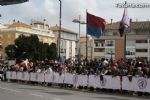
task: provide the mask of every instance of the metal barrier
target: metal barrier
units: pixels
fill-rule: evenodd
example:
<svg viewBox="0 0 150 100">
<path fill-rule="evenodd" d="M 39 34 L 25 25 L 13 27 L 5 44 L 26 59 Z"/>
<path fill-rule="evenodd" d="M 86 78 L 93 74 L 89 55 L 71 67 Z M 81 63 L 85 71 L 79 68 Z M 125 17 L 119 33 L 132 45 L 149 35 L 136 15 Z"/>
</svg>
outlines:
<svg viewBox="0 0 150 100">
<path fill-rule="evenodd" d="M 107 89 L 120 90 L 122 88 L 123 90 L 134 91 L 142 92 L 146 92 L 150 93 L 150 80 L 149 78 L 139 77 L 132 77 L 132 82 L 127 76 L 123 76 L 121 81 L 120 76 L 113 77 L 110 75 L 106 75 L 102 78 L 98 75 L 80 75 L 68 73 L 64 73 L 60 74 L 56 72 L 46 73 L 35 73 L 21 72 L 7 71 L 6 74 L 7 79 L 10 80 L 24 81 L 35 82 L 41 82 L 61 84 L 69 84 L 75 86 L 84 86 L 98 88 L 103 89 Z M 122 86 L 120 86 L 121 84 L 119 83 L 122 82 Z"/>
</svg>

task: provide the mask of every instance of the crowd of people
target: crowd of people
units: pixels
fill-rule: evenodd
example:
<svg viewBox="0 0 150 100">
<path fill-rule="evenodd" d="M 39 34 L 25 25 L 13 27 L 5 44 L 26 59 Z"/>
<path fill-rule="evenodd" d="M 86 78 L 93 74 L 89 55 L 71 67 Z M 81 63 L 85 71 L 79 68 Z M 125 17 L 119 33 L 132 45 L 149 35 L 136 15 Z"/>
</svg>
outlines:
<svg viewBox="0 0 150 100">
<path fill-rule="evenodd" d="M 103 79 L 103 75 L 112 75 L 112 77 L 119 76 L 127 76 L 144 77 L 149 78 L 150 76 L 150 62 L 149 62 L 146 60 L 140 58 L 134 59 L 130 59 L 122 60 L 124 59 L 114 60 L 110 59 L 110 60 L 102 58 L 101 59 L 97 60 L 99 59 L 90 60 L 82 59 L 80 61 L 76 60 L 68 59 L 61 63 L 56 60 L 35 61 L 31 61 L 27 59 L 25 60 L 23 60 L 15 64 L 13 64 L 9 66 L 6 64 L 0 64 L 0 71 L 3 71 L 6 79 L 6 71 L 14 71 L 19 72 L 17 71 L 24 72 L 32 72 L 43 73 L 52 72 L 56 72 L 60 73 L 60 76 L 63 73 L 70 73 L 86 75 L 100 75 L 100 79 Z M 139 95 L 144 94 L 140 92 L 139 92 L 138 91 Z M 131 81 L 132 81 L 132 77 L 131 80 L 129 79 Z M 79 87 L 81 88 L 80 85 Z M 133 93 L 135 93 L 134 91 Z M 92 91 L 92 88 L 91 89 Z M 147 96 L 147 93 L 146 94 Z"/>
<path fill-rule="evenodd" d="M 146 77 L 150 77 L 150 63 L 147 61 L 139 58 L 135 60 L 131 59 L 126 59 L 126 61 L 125 61 L 122 59 L 116 60 L 118 61 L 112 60 L 110 60 L 102 58 L 103 59 L 96 60 L 98 59 L 90 60 L 84 60 L 86 59 L 80 60 L 79 64 L 78 61 L 79 60 L 73 60 L 69 59 L 62 63 L 60 63 L 56 60 L 51 60 L 39 61 L 31 62 L 33 61 L 24 60 L 19 63 L 9 66 L 7 70 L 14 71 L 20 71 L 37 72 L 45 72 L 52 71 L 61 73 L 65 73 L 65 72 L 69 73 L 73 73 L 87 75 L 92 75 L 90 74 L 99 75 L 109 75 L 116 76 L 120 75 L 125 76 L 129 76 Z"/>
</svg>

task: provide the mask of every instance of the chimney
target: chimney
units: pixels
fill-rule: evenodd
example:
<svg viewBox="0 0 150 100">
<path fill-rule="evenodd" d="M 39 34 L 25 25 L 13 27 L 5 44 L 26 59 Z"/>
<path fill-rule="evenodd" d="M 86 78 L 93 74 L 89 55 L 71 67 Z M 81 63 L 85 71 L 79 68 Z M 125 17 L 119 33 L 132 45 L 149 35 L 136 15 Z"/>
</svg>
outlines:
<svg viewBox="0 0 150 100">
<path fill-rule="evenodd" d="M 43 19 L 44 27 L 45 30 L 46 28 L 46 19 Z"/>
<path fill-rule="evenodd" d="M 47 19 L 43 19 L 44 23 L 46 20 Z"/>
<path fill-rule="evenodd" d="M 13 23 L 15 23 L 15 19 L 14 18 Z"/>
<path fill-rule="evenodd" d="M 130 18 L 130 24 L 132 22 L 132 18 Z"/>
<path fill-rule="evenodd" d="M 113 23 L 113 19 L 111 19 L 111 25 Z"/>
</svg>

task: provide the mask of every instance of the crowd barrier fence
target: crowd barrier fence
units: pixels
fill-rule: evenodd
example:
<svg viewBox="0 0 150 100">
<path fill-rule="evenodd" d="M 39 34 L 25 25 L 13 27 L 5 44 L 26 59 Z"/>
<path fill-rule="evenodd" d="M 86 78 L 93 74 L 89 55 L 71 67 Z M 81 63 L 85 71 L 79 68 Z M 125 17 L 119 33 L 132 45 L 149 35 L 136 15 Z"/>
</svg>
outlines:
<svg viewBox="0 0 150 100">
<path fill-rule="evenodd" d="M 74 86 L 84 86 L 98 88 L 105 89 L 109 89 L 120 90 L 120 89 L 124 90 L 140 92 L 146 92 L 150 93 L 150 78 L 138 77 L 132 77 L 132 80 L 129 79 L 129 77 L 125 76 L 122 77 L 122 81 L 119 75 L 114 77 L 110 75 L 105 75 L 101 78 L 100 79 L 100 75 L 82 75 L 67 73 L 63 73 L 61 74 L 56 72 L 44 73 L 23 72 L 7 71 L 6 74 L 6 78 L 9 80 L 13 80 L 34 82 L 38 82 L 55 83 L 66 84 L 70 84 Z"/>
</svg>

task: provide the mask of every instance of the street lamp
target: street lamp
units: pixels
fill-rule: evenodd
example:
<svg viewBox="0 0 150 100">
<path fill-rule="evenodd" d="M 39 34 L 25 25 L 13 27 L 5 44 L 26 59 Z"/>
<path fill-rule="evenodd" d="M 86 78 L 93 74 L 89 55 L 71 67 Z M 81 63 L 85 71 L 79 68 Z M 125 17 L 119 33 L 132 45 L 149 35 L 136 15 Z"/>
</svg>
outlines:
<svg viewBox="0 0 150 100">
<path fill-rule="evenodd" d="M 0 0 L 0 4 L 1 6 L 5 6 L 14 4 L 18 4 L 30 1 L 28 0 Z"/>
<path fill-rule="evenodd" d="M 59 0 L 60 4 L 60 8 L 59 21 L 59 29 L 58 42 L 59 46 L 58 44 L 58 49 L 59 61 L 60 59 L 60 49 L 61 37 L 61 11 L 62 13 L 61 8 L 61 0 Z"/>
<path fill-rule="evenodd" d="M 78 41 L 78 66 L 79 68 L 80 56 L 80 25 L 83 24 L 87 24 L 83 21 L 81 21 L 81 15 L 79 15 L 79 19 L 75 19 L 71 22 L 78 23 L 79 24 L 79 28 Z"/>
</svg>

